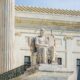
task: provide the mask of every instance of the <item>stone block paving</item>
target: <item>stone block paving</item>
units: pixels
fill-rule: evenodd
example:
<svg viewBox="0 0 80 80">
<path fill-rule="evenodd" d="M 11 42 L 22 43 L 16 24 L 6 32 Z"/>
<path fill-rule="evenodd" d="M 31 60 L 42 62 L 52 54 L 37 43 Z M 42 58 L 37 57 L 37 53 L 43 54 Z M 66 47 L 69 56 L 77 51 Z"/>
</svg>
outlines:
<svg viewBox="0 0 80 80">
<path fill-rule="evenodd" d="M 21 76 L 11 80 L 67 80 L 67 79 L 62 77 L 58 77 L 46 76 L 45 75 L 41 76 L 37 73 L 34 73 L 30 75 L 26 75 L 28 74 L 26 72 L 25 74 Z"/>
</svg>

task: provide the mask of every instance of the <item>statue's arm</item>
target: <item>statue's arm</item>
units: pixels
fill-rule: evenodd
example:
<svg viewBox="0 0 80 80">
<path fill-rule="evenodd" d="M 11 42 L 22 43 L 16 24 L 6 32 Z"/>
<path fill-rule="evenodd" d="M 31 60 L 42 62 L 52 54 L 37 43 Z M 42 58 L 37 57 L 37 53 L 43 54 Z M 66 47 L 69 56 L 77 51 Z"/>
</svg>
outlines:
<svg viewBox="0 0 80 80">
<path fill-rule="evenodd" d="M 35 38 L 35 44 L 37 48 L 39 45 L 39 43 L 38 38 Z"/>
<path fill-rule="evenodd" d="M 39 46 L 43 47 L 47 47 L 48 46 L 45 42 L 45 44 L 40 43 L 38 38 L 36 38 L 35 41 L 36 47 L 41 47 Z"/>
</svg>

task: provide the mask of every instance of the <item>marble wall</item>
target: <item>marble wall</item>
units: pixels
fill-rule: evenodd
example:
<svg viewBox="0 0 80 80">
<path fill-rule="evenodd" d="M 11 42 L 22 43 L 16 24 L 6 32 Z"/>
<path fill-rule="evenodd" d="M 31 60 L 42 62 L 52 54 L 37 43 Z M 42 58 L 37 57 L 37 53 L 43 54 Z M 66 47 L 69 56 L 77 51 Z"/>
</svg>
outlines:
<svg viewBox="0 0 80 80">
<path fill-rule="evenodd" d="M 65 32 L 57 31 L 53 30 L 53 32 L 55 39 L 55 43 L 56 47 L 55 50 L 57 59 L 58 57 L 62 58 L 62 65 L 63 67 L 72 71 L 74 71 L 73 75 L 71 77 L 70 75 L 70 79 L 68 80 L 74 80 L 74 79 L 76 80 L 76 76 L 77 62 L 76 64 L 77 59 L 80 59 L 80 33 L 78 32 L 70 31 L 72 32 L 66 31 Z M 24 29 L 24 27 L 22 28 L 16 28 L 16 39 L 15 50 L 16 50 L 15 52 L 18 59 L 18 61 L 16 58 L 16 64 L 17 66 L 25 64 L 24 63 L 24 56 L 31 56 L 30 45 L 29 47 L 30 39 L 36 36 L 38 36 L 39 32 L 39 28 L 37 31 L 34 27 L 34 29 L 29 28 L 31 29 L 28 28 Z M 46 30 L 46 34 L 48 35 L 50 34 L 50 30 Z"/>
</svg>

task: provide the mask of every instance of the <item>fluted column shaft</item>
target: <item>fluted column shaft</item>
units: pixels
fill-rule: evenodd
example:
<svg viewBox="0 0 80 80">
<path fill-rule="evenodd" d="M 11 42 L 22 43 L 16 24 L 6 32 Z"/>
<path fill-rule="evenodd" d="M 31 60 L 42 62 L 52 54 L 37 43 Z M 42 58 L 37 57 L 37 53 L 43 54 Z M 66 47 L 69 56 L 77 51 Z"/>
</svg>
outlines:
<svg viewBox="0 0 80 80">
<path fill-rule="evenodd" d="M 13 69 L 14 61 L 14 55 L 13 57 L 14 53 L 13 55 L 14 51 L 14 36 L 15 30 L 14 23 L 15 25 L 14 21 L 15 23 L 14 19 L 15 7 L 14 8 L 15 4 L 14 6 L 14 0 L 0 0 L 0 73 L 6 72 L 7 71 Z"/>
</svg>

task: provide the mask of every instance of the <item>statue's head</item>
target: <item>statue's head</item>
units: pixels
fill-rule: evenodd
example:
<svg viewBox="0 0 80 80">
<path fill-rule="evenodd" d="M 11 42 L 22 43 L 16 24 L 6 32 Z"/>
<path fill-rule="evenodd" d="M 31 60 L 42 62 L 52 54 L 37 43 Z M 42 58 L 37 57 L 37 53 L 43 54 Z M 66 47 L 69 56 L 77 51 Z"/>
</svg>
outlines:
<svg viewBox="0 0 80 80">
<path fill-rule="evenodd" d="M 42 28 L 40 30 L 40 36 L 44 36 L 45 32 L 45 30 L 46 29 Z"/>
</svg>

